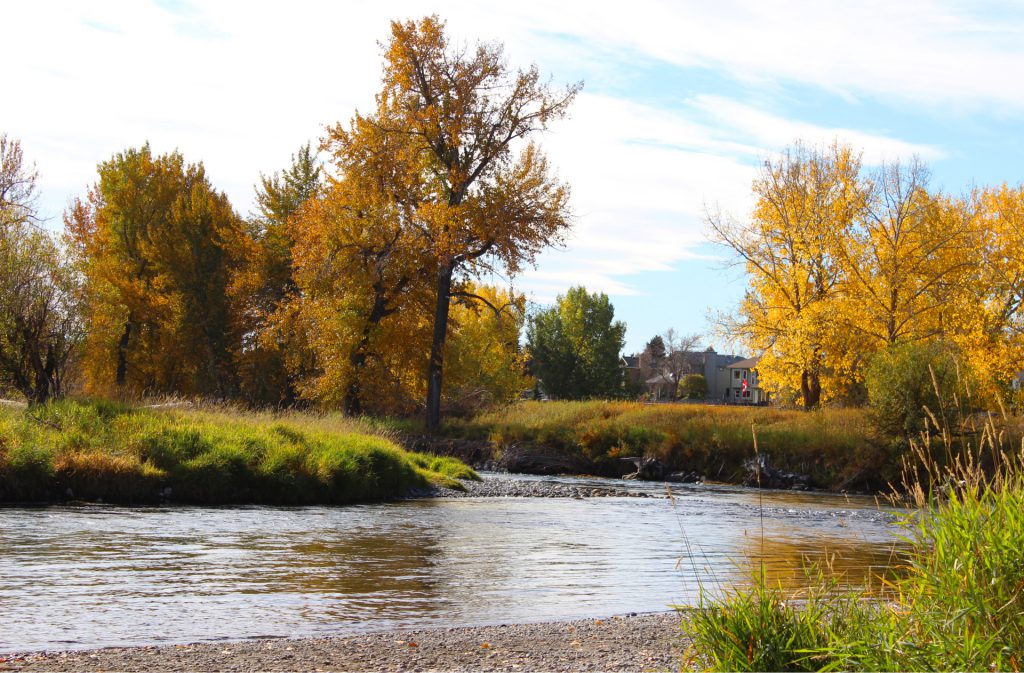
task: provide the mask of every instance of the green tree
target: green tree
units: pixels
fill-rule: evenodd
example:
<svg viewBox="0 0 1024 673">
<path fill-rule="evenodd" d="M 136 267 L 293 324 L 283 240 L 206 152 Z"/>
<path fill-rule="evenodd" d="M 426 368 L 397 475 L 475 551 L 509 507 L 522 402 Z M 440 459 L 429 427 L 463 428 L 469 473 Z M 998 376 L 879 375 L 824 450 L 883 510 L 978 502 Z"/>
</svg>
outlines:
<svg viewBox="0 0 1024 673">
<path fill-rule="evenodd" d="M 293 312 L 301 293 L 294 275 L 294 220 L 303 205 L 322 196 L 325 189 L 325 179 L 316 154 L 308 143 L 292 155 L 291 165 L 283 171 L 261 176 L 256 191 L 257 211 L 248 224 L 252 244 L 247 248 L 245 268 L 237 277 L 233 290 L 241 307 L 244 340 L 239 362 L 241 394 L 249 403 L 259 405 L 292 406 L 298 401 L 300 384 L 312 375 L 315 357 L 310 351 L 307 337 Z"/>
<path fill-rule="evenodd" d="M 664 341 L 662 335 L 657 335 L 647 342 L 644 349 L 638 356 L 639 360 L 638 364 L 640 372 L 641 383 L 645 382 L 652 377 L 657 375 L 663 372 L 667 354 Z"/>
<path fill-rule="evenodd" d="M 681 379 L 678 392 L 680 397 L 687 399 L 703 399 L 707 396 L 708 390 L 707 382 L 705 376 L 701 374 L 688 374 Z"/>
<path fill-rule="evenodd" d="M 263 265 L 260 292 L 261 311 L 271 313 L 288 293 L 296 289 L 292 271 L 292 250 L 295 243 L 289 228 L 289 221 L 304 203 L 321 195 L 324 189 L 324 176 L 315 153 L 308 142 L 292 155 L 292 162 L 288 169 L 268 176 L 261 175 L 256 194 L 258 213 L 252 222 L 253 236 L 261 249 L 260 261 Z"/>
<path fill-rule="evenodd" d="M 622 322 L 614 320 L 614 309 L 606 294 L 600 293 L 588 293 L 584 287 L 578 286 L 559 296 L 555 306 L 540 311 L 530 319 L 527 334 L 527 346 L 534 374 L 540 380 L 545 391 L 554 398 L 575 399 L 619 396 L 622 392 L 622 374 L 619 362 L 619 355 L 624 344 L 626 327 Z"/>
</svg>

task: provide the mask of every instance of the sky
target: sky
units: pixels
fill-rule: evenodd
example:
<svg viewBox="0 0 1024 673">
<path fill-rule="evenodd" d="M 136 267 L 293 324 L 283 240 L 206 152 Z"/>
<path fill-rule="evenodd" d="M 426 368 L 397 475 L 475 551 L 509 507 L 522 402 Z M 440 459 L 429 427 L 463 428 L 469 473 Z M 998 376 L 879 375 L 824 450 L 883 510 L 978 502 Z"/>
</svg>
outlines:
<svg viewBox="0 0 1024 673">
<path fill-rule="evenodd" d="M 795 142 L 845 142 L 862 151 L 867 166 L 917 155 L 931 166 L 933 187 L 959 194 L 975 186 L 1024 181 L 1024 3 L 934 0 L 803 2 L 741 0 L 605 3 L 541 0 L 501 3 L 478 0 L 373 2 L 132 0 L 123 2 L 37 0 L 7 4 L 3 9 L 5 68 L 0 131 L 17 140 L 40 172 L 40 212 L 56 230 L 69 200 L 84 193 L 96 177 L 96 165 L 120 150 L 149 142 L 157 153 L 180 150 L 188 161 L 203 161 L 212 181 L 244 216 L 251 213 L 258 176 L 286 168 L 298 146 L 321 139 L 325 127 L 371 110 L 380 83 L 381 47 L 392 21 L 439 14 L 453 43 L 502 42 L 512 67 L 535 65 L 556 86 L 584 82 L 568 117 L 539 138 L 553 168 L 572 189 L 573 230 L 564 247 L 543 253 L 536 268 L 514 279 L 515 286 L 543 306 L 576 284 L 608 294 L 627 329 L 626 352 L 639 351 L 648 339 L 669 329 L 700 335 L 720 352 L 736 349 L 727 336 L 714 331 L 709 315 L 735 310 L 745 285 L 743 274 L 707 237 L 704 217 L 710 208 L 745 218 L 752 208 L 751 184 L 764 160 Z"/>
</svg>

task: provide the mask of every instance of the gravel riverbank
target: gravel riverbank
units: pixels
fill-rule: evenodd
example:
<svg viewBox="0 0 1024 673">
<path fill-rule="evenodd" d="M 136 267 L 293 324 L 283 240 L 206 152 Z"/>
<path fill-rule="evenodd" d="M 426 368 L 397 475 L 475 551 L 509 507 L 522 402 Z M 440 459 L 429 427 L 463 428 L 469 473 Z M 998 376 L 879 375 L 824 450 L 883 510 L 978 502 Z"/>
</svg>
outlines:
<svg viewBox="0 0 1024 673">
<path fill-rule="evenodd" d="M 680 629 L 680 618 L 676 612 L 596 619 L 528 624 L 398 631 L 338 638 L 284 639 L 152 647 L 114 648 L 86 651 L 0 655 L 0 670 L 35 671 L 123 671 L 133 673 L 144 671 L 220 671 L 243 672 L 268 671 L 533 671 L 621 671 L 638 672 L 678 670 L 685 645 Z"/>
</svg>

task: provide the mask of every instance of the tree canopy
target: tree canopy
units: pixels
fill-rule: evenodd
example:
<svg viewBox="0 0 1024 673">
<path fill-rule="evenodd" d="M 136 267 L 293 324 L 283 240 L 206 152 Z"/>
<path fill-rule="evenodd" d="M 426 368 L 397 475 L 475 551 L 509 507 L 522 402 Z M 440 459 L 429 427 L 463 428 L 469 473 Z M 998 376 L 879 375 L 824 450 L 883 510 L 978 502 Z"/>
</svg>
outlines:
<svg viewBox="0 0 1024 673">
<path fill-rule="evenodd" d="M 559 295 L 555 305 L 537 312 L 530 320 L 527 331 L 527 348 L 533 373 L 540 381 L 545 392 L 557 399 L 578 399 L 621 396 L 623 390 L 623 378 L 620 362 L 620 353 L 625 341 L 625 324 L 614 320 L 614 307 L 604 293 L 589 293 L 583 286 L 572 287 L 565 295 Z"/>
</svg>

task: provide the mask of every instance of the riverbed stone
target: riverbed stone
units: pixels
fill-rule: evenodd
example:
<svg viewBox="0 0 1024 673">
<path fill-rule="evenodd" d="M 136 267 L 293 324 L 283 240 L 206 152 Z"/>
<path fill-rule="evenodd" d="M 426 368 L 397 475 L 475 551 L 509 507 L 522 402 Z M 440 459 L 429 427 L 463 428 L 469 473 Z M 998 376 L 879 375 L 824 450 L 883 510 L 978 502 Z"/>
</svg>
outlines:
<svg viewBox="0 0 1024 673">
<path fill-rule="evenodd" d="M 674 612 L 556 622 L 398 631 L 334 638 L 259 640 L 241 642 L 105 649 L 79 652 L 58 652 L 0 655 L 0 668 L 23 671 L 66 671 L 99 670 L 135 672 L 192 671 L 416 671 L 652 671 L 679 670 L 686 643 L 682 635 L 680 617 Z"/>
<path fill-rule="evenodd" d="M 660 497 L 649 493 L 637 491 L 628 491 L 613 484 L 607 486 L 579 485 L 571 485 L 552 481 L 499 478 L 485 476 L 482 481 L 463 480 L 464 491 L 440 487 L 417 489 L 411 492 L 408 497 L 413 498 L 442 497 L 446 498 L 489 497 L 547 498 L 648 497 Z"/>
</svg>

